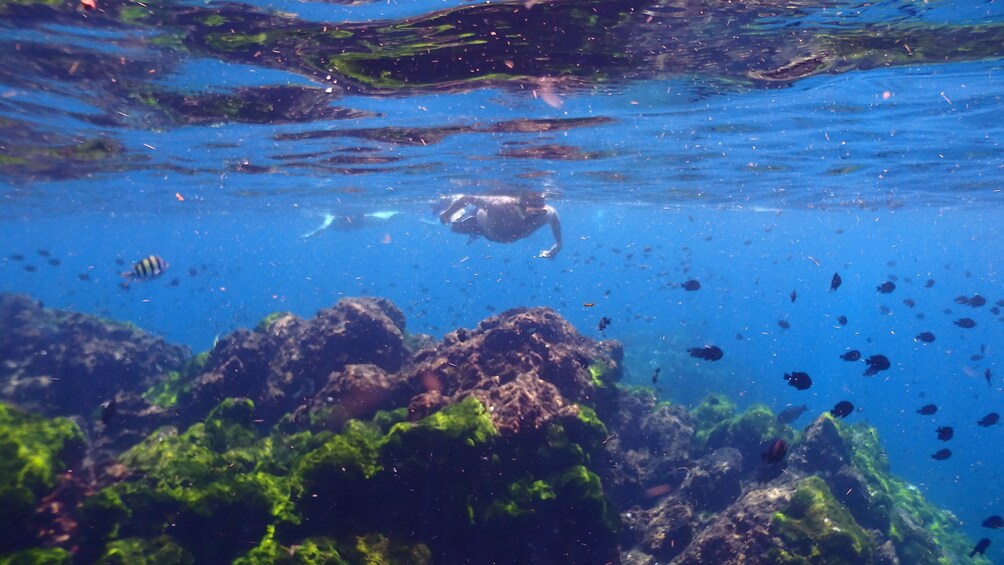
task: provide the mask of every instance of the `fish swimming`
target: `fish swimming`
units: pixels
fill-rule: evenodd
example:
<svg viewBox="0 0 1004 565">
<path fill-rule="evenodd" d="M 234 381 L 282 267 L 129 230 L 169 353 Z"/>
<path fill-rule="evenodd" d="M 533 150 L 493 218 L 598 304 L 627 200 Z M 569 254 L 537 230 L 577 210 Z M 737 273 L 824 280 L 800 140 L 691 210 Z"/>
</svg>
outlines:
<svg viewBox="0 0 1004 565">
<path fill-rule="evenodd" d="M 835 272 L 831 279 L 830 292 L 835 291 L 842 285 L 842 280 L 839 274 Z"/>
<path fill-rule="evenodd" d="M 969 557 L 973 557 L 977 554 L 984 555 L 991 542 L 988 538 L 981 538 L 977 543 L 973 550 L 970 552 Z"/>
<path fill-rule="evenodd" d="M 799 390 L 805 390 L 811 387 L 812 381 L 809 375 L 803 372 L 792 372 L 791 374 L 785 373 L 783 378 L 788 381 L 789 385 Z"/>
<path fill-rule="evenodd" d="M 694 357 L 710 361 L 717 361 L 723 357 L 723 353 L 721 349 L 716 346 L 703 346 L 705 347 L 689 348 L 688 353 L 693 357 Z"/>
<path fill-rule="evenodd" d="M 790 406 L 781 411 L 776 418 L 776 422 L 783 424 L 790 424 L 794 422 L 808 410 L 806 403 L 799 406 Z"/>
<path fill-rule="evenodd" d="M 849 415 L 854 411 L 854 405 L 850 402 L 846 400 L 838 402 L 829 413 L 835 417 L 845 418 Z"/>
<path fill-rule="evenodd" d="M 169 264 L 162 257 L 155 255 L 151 255 L 134 264 L 131 271 L 120 273 L 125 279 L 121 286 L 128 287 L 129 283 L 135 280 L 139 280 L 143 281 L 152 279 L 160 276 L 163 272 L 169 268 Z"/>
<path fill-rule="evenodd" d="M 938 406 L 934 404 L 928 404 L 915 411 L 919 414 L 924 415 L 932 415 L 938 412 Z"/>
<path fill-rule="evenodd" d="M 989 427 L 998 423 L 1000 419 L 999 414 L 995 412 L 991 412 L 978 421 L 977 424 L 982 427 Z"/>
<path fill-rule="evenodd" d="M 606 317 L 602 317 L 598 324 L 598 328 L 601 333 L 613 322 L 610 318 Z"/>
<path fill-rule="evenodd" d="M 848 322 L 848 320 L 846 316 L 842 315 L 840 316 L 839 316 L 837 320 L 840 325 L 842 326 L 846 326 Z"/>
<path fill-rule="evenodd" d="M 916 340 L 925 343 L 931 343 L 935 341 L 936 337 L 932 332 L 927 331 L 917 334 L 915 337 Z"/>
<path fill-rule="evenodd" d="M 866 376 L 872 376 L 878 373 L 878 372 L 886 370 L 890 368 L 891 364 L 887 357 L 878 353 L 877 355 L 873 355 L 867 359 L 868 369 L 863 374 Z"/>
<path fill-rule="evenodd" d="M 877 292 L 884 294 L 892 293 L 896 289 L 896 285 L 890 281 L 888 281 L 883 283 L 877 287 Z"/>
<path fill-rule="evenodd" d="M 1004 527 L 1004 518 L 998 515 L 992 515 L 985 519 L 982 524 L 983 527 L 994 529 L 999 529 Z"/>
<path fill-rule="evenodd" d="M 689 280 L 681 284 L 681 287 L 686 291 L 698 291 L 701 287 L 700 283 L 696 280 Z"/>
<path fill-rule="evenodd" d="M 938 461 L 948 460 L 952 455 L 951 449 L 944 448 L 931 455 L 931 458 Z"/>
<path fill-rule="evenodd" d="M 954 429 L 949 426 L 945 426 L 936 428 L 937 439 L 941 441 L 947 441 L 951 440 L 954 435 Z"/>
<path fill-rule="evenodd" d="M 763 452 L 761 455 L 764 461 L 769 464 L 779 463 L 786 456 L 788 449 L 788 444 L 782 439 L 775 439 L 769 444 L 767 451 Z"/>
<path fill-rule="evenodd" d="M 840 354 L 840 359 L 847 361 L 856 361 L 861 359 L 861 353 L 857 350 L 850 350 L 841 355 Z"/>
<path fill-rule="evenodd" d="M 793 304 L 796 300 L 797 296 L 796 290 L 792 290 L 790 294 L 790 300 Z"/>
<path fill-rule="evenodd" d="M 970 318 L 961 318 L 952 322 L 961 328 L 968 329 L 974 328 L 977 325 L 975 321 Z"/>
<path fill-rule="evenodd" d="M 985 371 L 984 375 L 985 379 L 988 384 L 988 386 L 992 386 L 991 379 L 992 379 L 992 375 L 991 371 L 988 367 Z"/>
</svg>

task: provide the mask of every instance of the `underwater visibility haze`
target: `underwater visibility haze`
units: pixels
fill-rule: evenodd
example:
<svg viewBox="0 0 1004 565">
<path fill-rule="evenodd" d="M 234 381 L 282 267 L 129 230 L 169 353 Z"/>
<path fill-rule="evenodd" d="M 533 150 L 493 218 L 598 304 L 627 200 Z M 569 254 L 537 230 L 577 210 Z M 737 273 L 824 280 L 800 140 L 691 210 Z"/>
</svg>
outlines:
<svg viewBox="0 0 1004 565">
<path fill-rule="evenodd" d="M 407 563 L 854 564 L 1004 563 L 1004 426 L 1004 288 L 1000 273 L 1004 203 L 1004 3 L 995 0 L 761 1 L 689 0 L 366 1 L 0 0 L 0 563 Z"/>
</svg>

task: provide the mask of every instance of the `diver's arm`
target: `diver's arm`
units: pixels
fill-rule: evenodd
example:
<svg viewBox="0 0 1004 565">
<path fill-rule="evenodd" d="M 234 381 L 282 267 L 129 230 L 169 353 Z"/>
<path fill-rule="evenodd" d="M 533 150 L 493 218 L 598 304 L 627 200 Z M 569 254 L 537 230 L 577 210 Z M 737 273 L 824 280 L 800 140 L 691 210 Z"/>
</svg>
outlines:
<svg viewBox="0 0 1004 565">
<path fill-rule="evenodd" d="M 560 220 L 556 211 L 552 208 L 548 206 L 548 221 L 550 225 L 552 233 L 555 239 L 555 244 L 548 250 L 541 252 L 540 256 L 546 258 L 554 258 L 562 247 L 562 238 Z"/>
<path fill-rule="evenodd" d="M 481 206 L 479 196 L 463 195 L 455 200 L 446 210 L 441 213 L 439 217 L 442 224 L 448 224 L 453 215 L 458 211 L 470 205 Z"/>
</svg>

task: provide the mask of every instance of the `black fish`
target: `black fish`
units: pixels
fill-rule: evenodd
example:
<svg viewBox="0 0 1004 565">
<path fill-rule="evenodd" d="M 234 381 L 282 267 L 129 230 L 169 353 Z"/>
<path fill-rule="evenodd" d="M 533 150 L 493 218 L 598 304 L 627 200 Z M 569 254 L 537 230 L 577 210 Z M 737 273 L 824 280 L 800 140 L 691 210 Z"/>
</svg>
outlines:
<svg viewBox="0 0 1004 565">
<path fill-rule="evenodd" d="M 600 321 L 599 320 L 598 328 L 600 332 L 603 332 L 612 322 L 611 318 L 606 317 L 602 317 Z"/>
<path fill-rule="evenodd" d="M 973 557 L 977 554 L 984 555 L 991 542 L 988 538 L 981 538 L 977 543 L 972 551 L 970 552 L 969 557 Z"/>
<path fill-rule="evenodd" d="M 885 294 L 892 293 L 896 289 L 896 285 L 890 281 L 886 281 L 888 282 L 883 283 L 877 287 L 877 292 Z"/>
<path fill-rule="evenodd" d="M 49 257 L 52 255 L 49 251 L 45 249 L 40 249 L 42 250 L 38 250 L 38 254 L 43 257 Z"/>
<path fill-rule="evenodd" d="M 988 386 L 992 386 L 991 379 L 992 379 L 992 375 L 991 370 L 987 368 L 984 375 L 986 380 L 988 384 Z"/>
<path fill-rule="evenodd" d="M 937 452 L 931 455 L 931 458 L 938 461 L 942 461 L 947 459 L 951 457 L 952 453 L 949 449 L 945 448 L 940 450 Z"/>
<path fill-rule="evenodd" d="M 701 287 L 700 283 L 696 280 L 688 280 L 681 285 L 685 291 L 698 291 Z"/>
<path fill-rule="evenodd" d="M 891 365 L 889 360 L 884 355 L 879 354 L 873 355 L 866 360 L 869 367 L 864 373 L 865 376 L 872 376 L 881 371 L 889 369 Z"/>
<path fill-rule="evenodd" d="M 24 268 L 25 271 L 30 273 L 31 272 L 36 272 L 38 268 L 33 265 L 26 265 Z"/>
<path fill-rule="evenodd" d="M 1004 518 L 998 515 L 992 515 L 984 520 L 982 524 L 983 527 L 994 529 L 999 529 L 1004 527 Z"/>
<path fill-rule="evenodd" d="M 861 353 L 857 350 L 850 350 L 839 356 L 841 359 L 847 361 L 856 361 L 861 359 Z"/>
<path fill-rule="evenodd" d="M 799 390 L 805 390 L 811 387 L 812 381 L 809 375 L 803 372 L 792 372 L 791 374 L 785 373 L 784 379 L 788 381 L 789 385 Z"/>
<path fill-rule="evenodd" d="M 977 294 L 972 296 L 969 300 L 968 305 L 973 308 L 981 307 L 987 303 L 987 299 Z"/>
<path fill-rule="evenodd" d="M 787 443 L 782 439 L 775 439 L 769 444 L 767 451 L 762 453 L 762 457 L 765 462 L 769 464 L 779 463 L 786 455 L 788 448 Z"/>
<path fill-rule="evenodd" d="M 996 424 L 999 422 L 1000 418 L 999 414 L 995 412 L 991 412 L 978 421 L 977 424 L 982 427 L 988 427 Z"/>
<path fill-rule="evenodd" d="M 829 413 L 835 417 L 845 418 L 849 415 L 854 411 L 854 405 L 848 401 L 845 400 L 838 402 Z"/>
<path fill-rule="evenodd" d="M 790 424 L 796 421 L 803 414 L 807 411 L 807 405 L 804 404 L 799 406 L 790 406 L 781 411 L 776 418 L 777 422 L 783 424 Z"/>
<path fill-rule="evenodd" d="M 835 272 L 831 279 L 830 291 L 835 291 L 842 285 L 842 280 L 839 274 Z"/>
<path fill-rule="evenodd" d="M 903 304 L 910 308 L 914 308 L 916 306 L 916 302 L 912 299 L 910 298 L 906 298 L 908 299 L 904 299 Z"/>
<path fill-rule="evenodd" d="M 716 361 L 722 358 L 723 354 L 722 350 L 716 346 L 703 346 L 705 347 L 691 348 L 687 349 L 689 354 L 694 357 L 710 361 Z"/>
<path fill-rule="evenodd" d="M 918 342 L 919 341 L 926 343 L 930 343 L 935 341 L 936 337 L 932 332 L 926 331 L 916 335 L 915 338 Z"/>
<path fill-rule="evenodd" d="M 790 300 L 793 304 L 796 300 L 797 296 L 796 290 L 792 290 L 790 296 Z"/>
<path fill-rule="evenodd" d="M 48 263 L 52 266 L 58 266 L 61 264 L 61 260 L 57 258 L 49 258 Z"/>
<path fill-rule="evenodd" d="M 932 415 L 938 412 L 938 406 L 934 404 L 926 404 L 916 411 L 918 414 L 925 415 Z"/>
<path fill-rule="evenodd" d="M 78 275 L 78 279 L 82 281 L 89 281 L 91 276 L 87 273 L 82 273 Z"/>
<path fill-rule="evenodd" d="M 937 282 L 933 279 L 928 279 L 925 283 L 925 288 L 932 288 L 936 283 Z"/>
<path fill-rule="evenodd" d="M 20 254 L 13 254 L 9 256 L 10 259 L 16 261 L 22 261 L 25 259 L 24 255 Z"/>
<path fill-rule="evenodd" d="M 959 296 L 954 299 L 956 303 L 964 305 L 968 305 L 970 300 L 969 297 L 962 295 L 964 296 Z"/>
<path fill-rule="evenodd" d="M 101 405 L 102 409 L 100 418 L 103 424 L 107 425 L 115 418 L 117 411 L 117 403 L 114 397 L 111 400 L 106 402 Z"/>
<path fill-rule="evenodd" d="M 977 325 L 975 321 L 969 318 L 961 318 L 953 322 L 954 324 L 962 328 L 969 329 L 973 328 Z"/>
<path fill-rule="evenodd" d="M 842 326 L 846 326 L 848 322 L 848 320 L 846 316 L 842 315 L 838 317 L 838 323 Z"/>
<path fill-rule="evenodd" d="M 777 321 L 777 325 L 783 329 L 788 329 L 790 328 L 790 324 L 787 320 L 781 319 Z"/>
<path fill-rule="evenodd" d="M 652 376 L 651 377 L 652 385 L 657 384 L 659 374 L 661 370 L 661 368 L 660 367 L 656 367 L 653 372 Z"/>
<path fill-rule="evenodd" d="M 947 441 L 951 440 L 954 434 L 953 428 L 949 426 L 945 426 L 936 428 L 937 438 L 942 441 Z"/>
</svg>

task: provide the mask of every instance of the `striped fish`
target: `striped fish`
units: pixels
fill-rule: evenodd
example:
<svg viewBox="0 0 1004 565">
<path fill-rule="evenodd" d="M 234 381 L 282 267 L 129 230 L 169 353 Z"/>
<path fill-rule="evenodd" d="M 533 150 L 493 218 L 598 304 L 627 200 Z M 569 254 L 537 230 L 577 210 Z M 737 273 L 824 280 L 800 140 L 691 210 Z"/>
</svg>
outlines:
<svg viewBox="0 0 1004 565">
<path fill-rule="evenodd" d="M 155 255 L 151 255 L 134 264 L 131 271 L 120 273 L 126 279 L 122 284 L 127 287 L 129 283 L 134 280 L 147 280 L 158 277 L 170 266 L 162 257 Z"/>
</svg>

